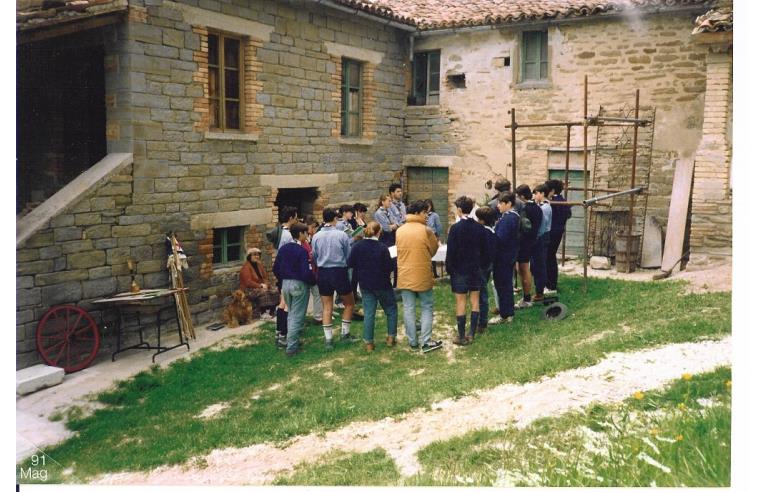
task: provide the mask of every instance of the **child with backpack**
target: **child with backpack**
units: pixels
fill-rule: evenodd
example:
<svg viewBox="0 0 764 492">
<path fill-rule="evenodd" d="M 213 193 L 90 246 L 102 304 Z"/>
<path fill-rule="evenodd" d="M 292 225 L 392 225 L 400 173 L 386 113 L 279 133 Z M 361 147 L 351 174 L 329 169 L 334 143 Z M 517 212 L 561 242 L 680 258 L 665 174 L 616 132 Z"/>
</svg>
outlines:
<svg viewBox="0 0 764 492">
<path fill-rule="evenodd" d="M 519 247 L 517 256 L 518 272 L 522 283 L 523 299 L 513 307 L 517 309 L 532 307 L 531 294 L 532 277 L 530 267 L 531 258 L 537 247 L 537 237 L 543 216 L 541 208 L 532 200 L 533 196 L 529 185 L 520 185 L 516 191 L 516 201 L 522 202 L 523 206 L 520 212 L 519 231 Z"/>
</svg>

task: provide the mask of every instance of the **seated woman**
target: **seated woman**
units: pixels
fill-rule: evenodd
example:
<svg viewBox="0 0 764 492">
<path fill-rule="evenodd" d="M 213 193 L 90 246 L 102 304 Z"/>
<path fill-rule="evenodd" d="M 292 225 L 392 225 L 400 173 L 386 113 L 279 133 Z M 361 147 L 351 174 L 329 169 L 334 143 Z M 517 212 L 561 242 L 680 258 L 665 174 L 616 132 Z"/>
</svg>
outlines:
<svg viewBox="0 0 764 492">
<path fill-rule="evenodd" d="M 267 282 L 267 275 L 264 267 L 261 261 L 261 250 L 257 248 L 250 248 L 247 252 L 246 260 L 240 271 L 240 289 L 246 293 L 250 300 L 253 306 L 253 313 L 256 317 L 267 311 L 271 317 L 275 312 L 276 307 L 280 301 L 279 291 L 273 286 L 270 286 Z"/>
</svg>

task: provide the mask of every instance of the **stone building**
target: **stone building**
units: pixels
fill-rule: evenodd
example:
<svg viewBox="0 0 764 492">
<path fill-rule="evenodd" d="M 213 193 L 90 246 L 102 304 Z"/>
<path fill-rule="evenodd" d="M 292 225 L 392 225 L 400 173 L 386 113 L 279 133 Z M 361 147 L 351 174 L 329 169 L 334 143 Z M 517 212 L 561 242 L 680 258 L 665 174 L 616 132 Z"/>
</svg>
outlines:
<svg viewBox="0 0 764 492">
<path fill-rule="evenodd" d="M 164 238 L 173 230 L 188 254 L 190 267 L 185 274 L 192 314 L 198 324 L 214 319 L 236 283 L 244 251 L 255 244 L 264 249 L 267 265 L 272 252 L 263 233 L 275 224 L 279 205 L 294 204 L 303 216 L 327 206 L 359 201 L 372 205 L 391 181 L 402 181 L 409 199 L 431 195 L 443 216 L 455 196 L 464 193 L 483 199 L 485 181 L 506 174 L 509 157 L 508 109 L 515 106 L 525 121 L 581 119 L 582 78 L 589 74 L 592 106 L 625 104 L 640 87 L 645 104 L 656 108 L 654 179 L 650 192 L 655 214 L 665 221 L 673 169 L 678 160 L 696 160 L 696 184 L 693 195 L 692 244 L 699 254 L 727 255 L 731 249 L 729 198 L 731 22 L 703 28 L 718 32 L 712 43 L 692 34 L 696 17 L 709 11 L 709 3 L 696 0 L 636 0 L 595 4 L 586 0 L 555 0 L 550 2 L 425 0 L 17 0 L 17 36 L 17 367 L 36 363 L 35 330 L 47 308 L 68 302 L 80 305 L 104 325 L 109 319 L 91 301 L 129 289 L 128 257 L 137 263 L 137 283 L 146 288 L 168 286 Z M 559 150 L 565 134 L 527 130 L 518 139 L 518 181 L 534 184 L 559 169 Z M 574 149 L 573 163 L 580 163 L 582 151 Z"/>
</svg>

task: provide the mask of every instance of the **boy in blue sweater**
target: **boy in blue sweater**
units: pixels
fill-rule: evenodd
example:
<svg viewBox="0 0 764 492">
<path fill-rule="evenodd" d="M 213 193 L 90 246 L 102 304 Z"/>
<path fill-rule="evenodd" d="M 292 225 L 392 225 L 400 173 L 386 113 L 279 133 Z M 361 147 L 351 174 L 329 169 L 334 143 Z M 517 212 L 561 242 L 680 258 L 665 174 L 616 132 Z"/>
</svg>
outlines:
<svg viewBox="0 0 764 492">
<path fill-rule="evenodd" d="M 316 280 L 311 269 L 308 253 L 300 243 L 306 240 L 308 227 L 300 222 L 291 225 L 289 231 L 293 242 L 284 244 L 279 250 L 273 269 L 274 274 L 282 283 L 282 295 L 288 308 L 287 326 L 286 355 L 291 357 L 297 354 L 299 347 L 299 336 L 303 329 L 305 315 L 309 298 L 310 286 L 315 284 Z"/>
<path fill-rule="evenodd" d="M 452 343 L 459 345 L 466 345 L 470 341 L 465 335 L 467 294 L 469 294 L 471 308 L 470 325 L 470 339 L 474 336 L 479 318 L 479 292 L 482 284 L 481 269 L 485 268 L 488 261 L 488 253 L 484 228 L 468 215 L 473 210 L 474 202 L 470 197 L 462 196 L 455 201 L 456 213 L 459 219 L 449 230 L 447 243 L 446 268 L 451 280 L 451 289 L 455 296 L 456 304 L 456 315 L 458 335 Z"/>
<path fill-rule="evenodd" d="M 374 350 L 374 335 L 375 313 L 378 300 L 387 318 L 387 335 L 386 344 L 389 348 L 396 344 L 397 330 L 397 305 L 395 295 L 390 280 L 390 275 L 393 270 L 394 264 L 387 246 L 379 241 L 382 231 L 380 224 L 374 221 L 370 221 L 364 230 L 364 239 L 351 248 L 348 264 L 360 286 L 364 313 L 364 332 L 363 337 L 368 353 Z"/>
<path fill-rule="evenodd" d="M 497 240 L 497 248 L 494 260 L 493 276 L 498 298 L 499 316 L 490 319 L 488 324 L 508 323 L 512 322 L 514 314 L 513 283 L 513 274 L 519 248 L 519 240 L 518 236 L 520 215 L 514 208 L 516 200 L 514 193 L 503 192 L 498 196 L 497 207 L 501 215 L 494 229 Z"/>
</svg>

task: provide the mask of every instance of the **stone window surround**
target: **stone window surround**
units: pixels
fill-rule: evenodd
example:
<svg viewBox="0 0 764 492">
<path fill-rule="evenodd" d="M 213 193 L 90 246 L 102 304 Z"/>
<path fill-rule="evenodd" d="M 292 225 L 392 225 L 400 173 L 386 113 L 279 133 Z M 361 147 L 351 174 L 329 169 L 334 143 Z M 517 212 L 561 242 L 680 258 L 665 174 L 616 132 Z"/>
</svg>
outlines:
<svg viewBox="0 0 764 492">
<path fill-rule="evenodd" d="M 266 208 L 253 209 L 201 214 L 194 215 L 191 219 L 191 230 L 205 230 L 211 242 L 213 229 L 233 227 L 242 227 L 249 228 L 270 223 L 271 219 L 271 207 Z M 243 263 L 243 260 L 234 261 L 223 264 L 214 264 L 212 249 L 208 252 L 199 252 L 204 257 L 202 270 L 207 271 L 210 276 L 229 274 L 239 269 Z M 246 243 L 247 230 L 244 230 L 244 250 L 249 247 Z"/>
<path fill-rule="evenodd" d="M 346 145 L 370 146 L 374 144 L 376 136 L 372 128 L 373 124 L 373 111 L 375 104 L 373 81 L 373 75 L 376 68 L 382 61 L 385 53 L 373 50 L 326 41 L 324 45 L 327 52 L 337 65 L 338 72 L 334 78 L 334 83 L 338 85 L 336 89 L 338 100 L 338 109 L 336 117 L 336 137 L 339 144 Z M 343 58 L 361 62 L 362 95 L 361 130 L 361 137 L 340 136 L 341 118 L 341 99 L 342 83 L 341 79 Z"/>
<path fill-rule="evenodd" d="M 515 44 L 512 50 L 511 59 L 515 61 L 511 63 L 512 67 L 512 82 L 509 86 L 515 90 L 550 89 L 553 87 L 553 64 L 554 54 L 550 37 L 553 35 L 552 30 L 544 26 L 536 25 L 515 32 Z M 540 31 L 547 30 L 547 78 L 542 80 L 531 80 L 525 81 L 521 80 L 522 72 L 522 38 L 523 32 L 534 31 Z"/>
<path fill-rule="evenodd" d="M 242 125 L 245 130 L 215 131 L 209 131 L 209 120 L 208 107 L 202 112 L 208 112 L 202 119 L 204 136 L 205 140 L 235 140 L 257 142 L 258 136 L 255 120 L 262 110 L 255 102 L 255 92 L 256 88 L 252 87 L 254 76 L 259 65 L 255 57 L 255 53 L 258 46 L 262 46 L 263 40 L 269 40 L 271 33 L 275 30 L 273 26 L 250 20 L 171 1 L 165 0 L 163 6 L 180 12 L 185 22 L 192 26 L 201 38 L 202 44 L 206 46 L 206 33 L 210 30 L 242 38 L 242 52 L 244 75 L 244 83 L 241 89 L 241 103 Z M 198 60 L 200 66 L 199 81 L 204 87 L 204 98 L 208 98 L 208 85 L 206 61 Z M 200 51 L 207 57 L 204 47 Z"/>
</svg>

